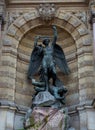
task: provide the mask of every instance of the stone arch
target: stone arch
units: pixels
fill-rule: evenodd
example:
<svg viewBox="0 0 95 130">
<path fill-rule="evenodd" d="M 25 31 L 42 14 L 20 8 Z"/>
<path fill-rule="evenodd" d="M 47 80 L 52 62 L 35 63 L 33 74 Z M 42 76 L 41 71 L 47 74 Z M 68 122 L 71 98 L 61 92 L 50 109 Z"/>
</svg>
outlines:
<svg viewBox="0 0 95 130">
<path fill-rule="evenodd" d="M 61 10 L 59 10 L 57 11 L 54 21 L 50 24 L 57 24 L 55 25 L 59 26 L 69 32 L 76 42 L 77 41 L 81 38 L 79 37 L 82 37 L 84 39 L 82 43 L 84 44 L 82 45 L 89 44 L 90 40 L 90 36 L 87 28 L 84 23 L 81 22 L 78 18 L 73 15 L 72 15 L 69 13 L 67 13 Z M 38 10 L 32 10 L 34 11 L 25 14 L 21 16 L 16 20 L 14 22 L 8 29 L 8 31 L 6 35 L 12 39 L 14 38 L 17 45 L 18 43 L 19 45 L 19 42 L 22 38 L 25 33 L 26 33 L 31 29 L 37 26 L 45 24 L 44 22 L 39 19 L 39 15 L 37 11 Z M 9 41 L 8 39 L 7 37 L 7 41 Z"/>
<path fill-rule="evenodd" d="M 14 101 L 15 89 L 16 68 L 17 56 L 17 49 L 20 42 L 24 35 L 31 29 L 37 26 L 44 25 L 45 23 L 40 20 L 37 10 L 36 11 L 35 9 L 30 12 L 23 15 L 16 20 L 9 28 L 4 40 L 3 45 L 2 53 L 6 53 L 3 55 L 2 56 L 2 62 L 8 64 L 8 67 L 4 68 L 4 66 L 2 66 L 3 70 L 7 72 L 9 71 L 7 80 L 8 79 L 7 84 L 5 85 L 9 85 L 8 90 L 12 94 L 9 94 L 7 98 L 10 100 Z M 51 24 L 54 24 L 62 28 L 68 32 L 72 36 L 75 41 L 77 49 L 78 65 L 78 71 L 79 83 L 79 87 L 80 101 L 85 101 L 88 97 L 87 95 L 91 96 L 91 94 L 93 93 L 86 93 L 88 92 L 84 90 L 86 89 L 87 91 L 87 85 L 85 81 L 83 83 L 84 78 L 82 77 L 83 71 L 84 68 L 86 73 L 84 75 L 85 77 L 88 71 L 90 73 L 92 70 L 92 66 L 87 68 L 85 68 L 85 62 L 86 60 L 89 62 L 90 57 L 92 60 L 91 50 L 92 52 L 92 50 L 88 48 L 86 51 L 86 46 L 91 46 L 91 42 L 89 33 L 86 27 L 79 19 L 72 15 L 61 10 L 58 10 L 54 19 Z M 13 79 L 10 75 L 10 73 L 14 76 L 14 78 Z M 88 61 L 87 58 L 89 55 L 89 57 Z M 87 80 L 89 77 L 89 75 L 88 78 L 84 79 Z M 92 74 L 90 77 L 93 77 Z M 85 91 L 85 94 L 82 92 Z M 4 81 L 1 82 L 5 82 L 5 80 Z M 12 81 L 12 83 L 9 82 Z M 80 83 L 83 82 L 82 84 Z M 82 69 L 81 67 L 82 65 Z"/>
</svg>

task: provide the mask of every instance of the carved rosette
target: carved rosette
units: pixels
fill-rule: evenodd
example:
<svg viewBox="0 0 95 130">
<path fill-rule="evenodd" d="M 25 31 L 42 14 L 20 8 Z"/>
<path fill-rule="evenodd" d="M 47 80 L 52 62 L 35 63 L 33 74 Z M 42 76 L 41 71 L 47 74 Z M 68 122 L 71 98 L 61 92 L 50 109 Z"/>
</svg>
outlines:
<svg viewBox="0 0 95 130">
<path fill-rule="evenodd" d="M 46 21 L 51 20 L 54 18 L 56 9 L 55 10 L 55 5 L 53 4 L 40 4 L 40 6 L 38 10 L 39 14 L 42 19 Z"/>
</svg>

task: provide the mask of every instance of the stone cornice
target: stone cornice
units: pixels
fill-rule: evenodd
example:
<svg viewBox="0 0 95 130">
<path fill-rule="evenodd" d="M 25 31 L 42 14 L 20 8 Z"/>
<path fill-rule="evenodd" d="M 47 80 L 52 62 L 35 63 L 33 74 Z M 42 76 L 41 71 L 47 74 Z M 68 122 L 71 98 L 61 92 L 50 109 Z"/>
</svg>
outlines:
<svg viewBox="0 0 95 130">
<path fill-rule="evenodd" d="M 5 0 L 7 6 L 20 5 L 31 5 L 31 6 L 40 4 L 41 3 L 51 3 L 63 6 L 67 6 L 65 5 L 69 6 L 73 6 L 71 5 L 76 6 L 87 6 L 89 2 L 89 0 L 63 0 L 65 1 L 61 0 L 26 0 L 28 1 L 24 0 Z"/>
<path fill-rule="evenodd" d="M 19 105 L 10 101 L 2 100 L 0 100 L 0 109 L 1 109 L 5 110 L 3 109 L 10 110 L 11 110 L 20 114 L 25 114 L 26 112 L 26 111 L 30 108 L 25 106 Z M 95 104 L 91 104 L 89 103 L 87 104 L 80 104 L 82 105 L 78 104 L 74 106 L 71 106 L 71 108 L 65 107 L 63 107 L 68 109 L 68 111 L 69 116 L 70 115 L 75 114 L 82 111 L 87 110 L 95 110 L 93 109 L 95 106 L 92 105 L 95 105 Z M 95 103 L 95 100 L 92 102 Z"/>
<path fill-rule="evenodd" d="M 78 2 L 86 3 L 89 1 L 87 0 L 63 0 L 65 1 L 61 0 L 26 0 L 28 1 L 24 0 L 7 0 L 9 4 L 13 4 L 26 3 L 61 3 L 59 2 L 64 3 L 80 3 Z"/>
<path fill-rule="evenodd" d="M 9 104 L 0 104 L 0 109 L 6 110 L 4 109 L 9 110 L 11 110 L 20 114 L 25 114 L 29 108 L 29 107 L 26 108 L 19 105 L 13 104 L 15 105 Z M 93 106 L 86 105 L 84 106 L 78 106 L 76 109 L 69 111 L 68 112 L 69 115 L 75 114 L 81 112 L 85 110 L 94 110 L 93 107 Z"/>
</svg>

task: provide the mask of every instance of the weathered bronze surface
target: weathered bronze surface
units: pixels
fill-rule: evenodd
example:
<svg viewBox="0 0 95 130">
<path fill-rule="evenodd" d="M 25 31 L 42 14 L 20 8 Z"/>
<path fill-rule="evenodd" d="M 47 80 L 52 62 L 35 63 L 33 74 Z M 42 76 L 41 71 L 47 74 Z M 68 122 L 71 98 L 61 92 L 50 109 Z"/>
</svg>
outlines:
<svg viewBox="0 0 95 130">
<path fill-rule="evenodd" d="M 25 121 L 26 120 L 30 117 L 30 113 L 32 112 L 32 108 L 41 106 L 42 107 L 50 107 L 59 109 L 60 108 L 65 104 L 65 95 L 67 91 L 67 90 L 64 86 L 64 85 L 60 79 L 58 78 L 56 70 L 56 67 L 57 65 L 63 74 L 68 75 L 70 72 L 69 67 L 68 67 L 64 52 L 63 51 L 61 47 L 57 44 L 56 45 L 57 37 L 57 31 L 56 26 L 53 26 L 54 38 L 53 36 L 52 42 L 50 36 L 36 36 L 35 39 L 34 44 L 34 48 L 31 55 L 29 68 L 28 71 L 28 79 L 32 81 L 32 83 L 35 87 L 36 92 L 34 96 L 33 97 L 32 105 L 30 110 L 27 113 L 25 117 Z M 36 81 L 33 76 L 36 74 L 37 72 L 39 75 L 39 81 Z M 39 45 L 38 42 L 39 38 L 41 40 L 42 38 L 42 44 Z"/>
</svg>

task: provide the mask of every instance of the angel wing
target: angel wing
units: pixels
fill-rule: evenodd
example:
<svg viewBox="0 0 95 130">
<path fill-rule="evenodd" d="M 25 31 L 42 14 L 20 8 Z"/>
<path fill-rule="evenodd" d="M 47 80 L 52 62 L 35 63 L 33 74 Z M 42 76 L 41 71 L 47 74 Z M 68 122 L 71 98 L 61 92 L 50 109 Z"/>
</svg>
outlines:
<svg viewBox="0 0 95 130">
<path fill-rule="evenodd" d="M 70 72 L 70 70 L 67 64 L 67 63 L 64 52 L 63 51 L 61 47 L 57 44 L 55 44 L 54 47 L 54 58 L 57 65 L 61 71 L 65 74 L 69 74 Z"/>
<path fill-rule="evenodd" d="M 31 79 L 32 76 L 37 73 L 42 61 L 43 55 L 43 50 L 42 52 L 43 48 L 41 45 L 37 45 L 36 48 L 35 46 L 31 54 L 29 67 L 28 70 L 28 79 Z"/>
</svg>

